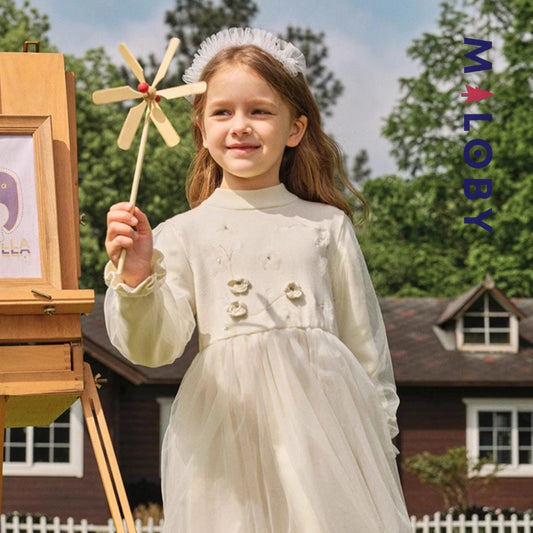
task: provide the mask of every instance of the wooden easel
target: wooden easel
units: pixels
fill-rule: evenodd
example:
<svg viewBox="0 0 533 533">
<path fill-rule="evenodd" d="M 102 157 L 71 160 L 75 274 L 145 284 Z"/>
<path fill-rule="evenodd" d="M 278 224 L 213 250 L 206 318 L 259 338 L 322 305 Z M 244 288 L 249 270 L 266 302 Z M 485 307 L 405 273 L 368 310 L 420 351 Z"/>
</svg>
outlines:
<svg viewBox="0 0 533 533">
<path fill-rule="evenodd" d="M 97 391 L 97 386 L 89 365 L 85 362 L 84 367 L 85 387 L 81 399 L 85 418 L 106 496 L 117 533 L 125 533 L 123 521 L 125 521 L 128 533 L 135 533 L 136 529 L 122 479 L 103 411 L 101 405 Z"/>
<path fill-rule="evenodd" d="M 75 82 L 73 73 L 66 73 L 62 54 L 38 53 L 38 43 L 33 43 L 37 52 L 14 53 L 0 53 L 0 138 L 12 142 L 33 146 L 35 177 L 31 178 L 27 172 L 19 181 L 17 201 L 26 202 L 34 194 L 37 206 L 23 204 L 24 209 L 14 209 L 14 198 L 6 196 L 6 190 L 17 180 L 16 172 L 4 174 L 3 194 L 0 198 L 1 212 L 0 243 L 0 443 L 3 452 L 4 427 L 47 426 L 80 398 L 106 495 L 117 532 L 124 533 L 124 521 L 130 533 L 136 532 L 131 512 L 90 367 L 83 360 L 80 314 L 90 313 L 94 304 L 94 291 L 79 289 L 80 263 L 79 252 L 76 124 L 75 119 Z M 20 238 L 11 237 L 10 244 L 5 244 L 6 234 L 26 226 L 33 239 L 24 237 L 24 246 L 19 245 Z M 4 171 L 6 154 L 0 153 L 0 170 Z M 2 493 L 2 471 L 0 462 L 0 502 Z M 23 265 L 22 275 L 12 264 Z M 9 266 L 1 261 L 12 255 Z M 24 226 L 24 217 L 34 217 Z M 28 263 L 22 263 L 22 252 Z M 24 270 L 31 262 L 31 270 Z"/>
</svg>

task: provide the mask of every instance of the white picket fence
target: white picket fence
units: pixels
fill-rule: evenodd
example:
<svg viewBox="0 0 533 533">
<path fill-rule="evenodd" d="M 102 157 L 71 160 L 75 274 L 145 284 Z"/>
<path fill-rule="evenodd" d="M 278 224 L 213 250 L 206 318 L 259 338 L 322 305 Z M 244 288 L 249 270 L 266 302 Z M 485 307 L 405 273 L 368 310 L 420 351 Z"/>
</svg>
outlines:
<svg viewBox="0 0 533 533">
<path fill-rule="evenodd" d="M 464 515 L 454 518 L 451 514 L 442 516 L 439 512 L 432 516 L 425 515 L 421 520 L 412 516 L 411 521 L 414 533 L 533 533 L 533 516 L 525 514 L 523 518 L 518 518 L 515 514 L 506 519 L 503 515 L 496 516 L 488 514 L 482 517 L 475 515 L 467 519 Z"/>
<path fill-rule="evenodd" d="M 78 523 L 75 523 L 74 519 L 70 518 L 63 522 L 58 517 L 54 518 L 51 522 L 47 522 L 45 517 L 35 519 L 30 516 L 21 517 L 15 516 L 8 521 L 5 515 L 0 515 L 0 533 L 117 533 L 113 522 L 110 518 L 106 525 L 99 525 L 91 524 L 86 520 L 82 520 Z M 147 525 L 143 526 L 140 520 L 135 521 L 136 533 L 161 533 L 162 529 L 162 522 L 156 525 L 153 520 L 149 519 Z"/>
<path fill-rule="evenodd" d="M 527 515 L 520 519 L 515 515 L 507 519 L 503 515 L 497 516 L 487 515 L 483 517 L 474 516 L 468 519 L 462 515 L 454 519 L 452 515 L 443 515 L 437 513 L 432 516 L 425 516 L 421 519 L 411 518 L 413 533 L 533 533 L 533 516 Z M 0 515 L 0 533 L 116 533 L 113 521 L 109 520 L 106 525 L 99 525 L 89 524 L 87 520 L 76 523 L 71 517 L 61 524 L 60 518 L 54 518 L 51 522 L 47 522 L 46 518 L 35 519 L 30 516 L 26 517 L 15 516 L 8 521 L 5 515 Z M 139 520 L 136 521 L 136 533 L 162 533 L 162 522 L 156 525 L 151 518 L 147 525 L 143 526 Z M 353 533 L 359 533 L 355 528 Z"/>
</svg>

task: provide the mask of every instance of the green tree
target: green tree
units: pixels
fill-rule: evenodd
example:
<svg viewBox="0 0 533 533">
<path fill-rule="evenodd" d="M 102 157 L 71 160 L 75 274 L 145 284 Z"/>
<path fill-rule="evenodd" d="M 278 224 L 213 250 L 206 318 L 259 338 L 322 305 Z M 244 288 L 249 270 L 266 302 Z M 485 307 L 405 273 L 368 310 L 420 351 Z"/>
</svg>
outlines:
<svg viewBox="0 0 533 533">
<path fill-rule="evenodd" d="M 386 192 L 390 179 L 364 183 L 364 190 L 375 215 L 361 236 L 373 272 L 379 273 L 381 294 L 426 295 L 443 296 L 456 294 L 490 274 L 500 288 L 510 296 L 529 296 L 533 294 L 532 246 L 525 246 L 533 227 L 533 212 L 523 203 L 531 190 L 533 178 L 533 99 L 531 81 L 533 62 L 533 41 L 528 37 L 533 17 L 533 3 L 529 0 L 450 0 L 442 3 L 437 32 L 424 34 L 413 42 L 407 53 L 420 66 L 417 76 L 400 79 L 402 95 L 386 122 L 383 133 L 391 142 L 398 167 L 409 175 L 404 184 L 394 186 L 408 194 L 403 205 Z M 495 69 L 464 74 L 463 67 L 474 63 L 463 55 L 474 48 L 463 43 L 464 36 L 493 41 L 497 49 L 480 55 L 495 62 Z M 474 169 L 465 163 L 463 153 L 467 141 L 476 137 L 490 142 L 493 152 L 492 162 L 483 169 Z M 492 179 L 492 195 L 486 199 L 467 199 L 463 191 L 464 179 Z M 493 97 L 467 107 L 463 96 L 466 84 L 477 86 L 494 93 Z M 491 234 L 474 224 L 464 224 L 464 218 L 479 215 L 490 208 L 493 214 L 486 221 L 494 228 Z M 389 272 L 404 272 L 406 249 L 410 250 L 411 265 L 404 284 L 387 282 Z M 492 121 L 472 121 L 470 131 L 463 131 L 465 113 L 492 114 Z"/>
<path fill-rule="evenodd" d="M 353 163 L 351 178 L 355 183 L 360 184 L 369 179 L 372 175 L 372 171 L 369 165 L 369 158 L 368 153 L 366 149 L 362 149 L 355 155 Z"/>
<path fill-rule="evenodd" d="M 252 26 L 254 17 L 258 12 L 258 5 L 252 0 L 225 0 L 215 3 L 209 0 L 176 0 L 175 8 L 166 12 L 165 22 L 171 28 L 167 37 L 176 36 L 181 40 L 177 69 L 174 73 L 173 82 L 179 82 L 184 71 L 190 64 L 196 51 L 204 39 L 223 29 L 236 26 L 241 27 Z M 306 78 L 323 114 L 327 116 L 331 114 L 334 105 L 343 92 L 344 88 L 341 82 L 327 66 L 328 51 L 325 32 L 315 32 L 309 28 L 304 29 L 299 27 L 289 26 L 279 37 L 291 42 L 300 49 L 306 58 L 307 65 Z M 153 64 L 153 60 L 147 63 Z"/>
<path fill-rule="evenodd" d="M 344 86 L 326 66 L 326 61 L 329 55 L 329 51 L 325 41 L 325 32 L 316 33 L 309 28 L 304 29 L 290 25 L 280 37 L 287 41 L 292 43 L 301 50 L 306 59 L 306 78 L 323 116 L 330 116 L 332 113 L 332 109 L 344 90 Z"/>
<path fill-rule="evenodd" d="M 452 508 L 462 513 L 466 512 L 468 508 L 477 503 L 473 501 L 474 497 L 479 494 L 479 491 L 488 487 L 497 481 L 496 475 L 499 470 L 498 466 L 493 464 L 491 457 L 474 461 L 469 458 L 465 447 L 449 448 L 443 455 L 436 455 L 425 452 L 406 458 L 403 463 L 406 470 L 417 476 L 420 482 L 433 488 L 441 494 L 444 500 L 445 510 Z M 489 466 L 491 472 L 487 472 L 486 466 Z"/>
<path fill-rule="evenodd" d="M 258 5 L 252 0 L 222 0 L 216 4 L 209 0 L 176 0 L 175 9 L 166 11 L 165 22 L 169 28 L 168 38 L 178 37 L 180 41 L 178 68 L 176 74 L 179 80 L 185 69 L 189 66 L 196 51 L 206 38 L 224 28 L 249 26 L 258 11 Z"/>
<path fill-rule="evenodd" d="M 462 230 L 461 221 L 455 221 L 452 213 L 456 210 L 453 198 L 448 198 L 447 186 L 436 176 L 427 175 L 414 180 L 407 180 L 397 176 L 387 176 L 365 181 L 363 185 L 363 194 L 371 203 L 371 217 L 358 236 L 371 272 L 376 292 L 381 295 L 408 296 L 426 296 L 437 291 L 439 296 L 456 296 L 464 289 L 465 279 L 461 266 L 464 261 L 464 250 L 456 241 L 453 231 L 443 231 L 442 226 L 450 225 L 457 231 Z M 467 283 L 478 282 L 473 278 L 468 278 Z M 442 285 L 442 279 L 446 279 L 446 286 Z"/>
<path fill-rule="evenodd" d="M 30 6 L 30 3 L 26 0 L 22 3 L 22 8 L 18 8 L 14 0 L 0 0 L 0 51 L 7 52 L 23 52 L 24 41 L 40 41 L 42 50 L 45 51 L 51 51 L 49 40 L 47 33 L 50 27 L 47 15 L 43 15 L 36 9 Z"/>
</svg>

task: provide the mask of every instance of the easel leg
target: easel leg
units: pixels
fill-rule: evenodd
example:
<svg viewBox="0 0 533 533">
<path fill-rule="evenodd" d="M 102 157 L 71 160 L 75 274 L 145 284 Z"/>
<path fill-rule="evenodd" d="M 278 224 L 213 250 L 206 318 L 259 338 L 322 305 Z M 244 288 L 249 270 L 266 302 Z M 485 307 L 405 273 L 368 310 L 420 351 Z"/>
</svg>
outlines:
<svg viewBox="0 0 533 533">
<path fill-rule="evenodd" d="M 0 513 L 2 507 L 3 485 L 3 470 L 4 448 L 4 441 L 5 419 L 7 396 L 0 396 Z"/>
<path fill-rule="evenodd" d="M 128 533 L 135 533 L 136 529 L 115 454 L 110 436 L 103 412 L 90 366 L 84 362 L 84 390 L 81 396 L 82 405 L 87 426 L 108 502 L 117 533 L 124 533 L 123 518 L 126 523 Z"/>
</svg>

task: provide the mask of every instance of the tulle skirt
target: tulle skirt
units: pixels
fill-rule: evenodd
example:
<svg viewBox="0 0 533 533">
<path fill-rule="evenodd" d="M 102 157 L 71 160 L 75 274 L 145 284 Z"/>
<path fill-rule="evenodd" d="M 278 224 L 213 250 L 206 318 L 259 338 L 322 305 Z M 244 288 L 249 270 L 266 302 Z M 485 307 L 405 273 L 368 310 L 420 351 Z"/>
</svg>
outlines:
<svg viewBox="0 0 533 533">
<path fill-rule="evenodd" d="M 322 330 L 290 328 L 239 336 L 214 343 L 199 353 L 185 376 L 174 404 L 163 447 L 162 474 L 165 520 L 164 533 L 404 533 L 411 532 L 395 461 L 395 451 L 388 434 L 385 413 L 372 383 L 352 353 L 334 336 Z"/>
</svg>

